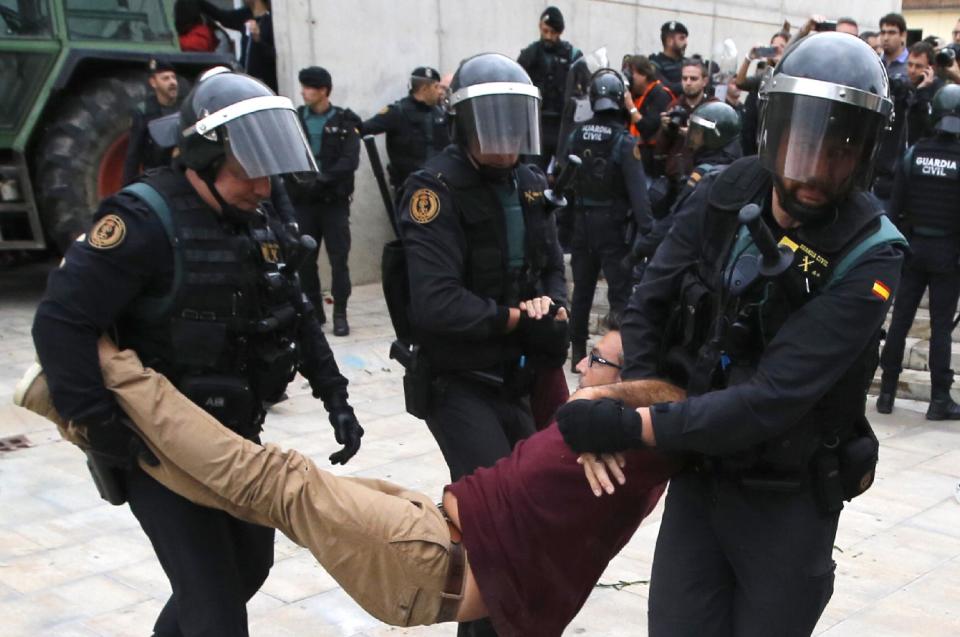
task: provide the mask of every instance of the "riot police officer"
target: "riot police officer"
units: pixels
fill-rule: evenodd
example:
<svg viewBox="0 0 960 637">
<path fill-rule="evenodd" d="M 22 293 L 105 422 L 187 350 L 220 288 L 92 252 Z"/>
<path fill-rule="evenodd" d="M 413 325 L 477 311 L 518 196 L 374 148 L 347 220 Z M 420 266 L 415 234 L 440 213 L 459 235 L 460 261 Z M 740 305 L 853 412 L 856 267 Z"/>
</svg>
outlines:
<svg viewBox="0 0 960 637">
<path fill-rule="evenodd" d="M 148 64 L 149 74 L 148 81 L 151 91 L 132 113 L 132 121 L 122 179 L 123 184 L 131 183 L 142 171 L 168 165 L 172 155 L 172 148 L 166 148 L 155 143 L 148 129 L 148 124 L 155 119 L 175 113 L 180 106 L 178 81 L 175 69 L 166 59 L 154 58 Z"/>
<path fill-rule="evenodd" d="M 686 143 L 690 149 L 695 167 L 680 190 L 669 214 L 655 221 L 649 233 L 636 236 L 631 253 L 634 262 L 639 263 L 642 259 L 651 257 L 672 226 L 675 216 L 671 212 L 681 209 L 702 179 L 722 169 L 742 156 L 740 137 L 741 129 L 741 117 L 733 107 L 723 102 L 707 102 L 699 106 L 691 113 Z"/>
<path fill-rule="evenodd" d="M 906 152 L 898 168 L 894 183 L 890 211 L 909 239 L 912 251 L 904 266 L 902 285 L 898 293 L 881 359 L 883 372 L 877 410 L 882 413 L 892 412 L 907 335 L 924 292 L 929 288 L 929 308 L 932 332 L 930 339 L 929 364 L 931 380 L 931 401 L 925 417 L 929 420 L 960 420 L 960 407 L 949 397 L 954 375 L 950 367 L 953 321 L 960 292 L 960 220 L 956 207 L 960 189 L 960 85 L 949 85 L 938 91 L 932 102 L 932 121 L 935 134 L 920 141 Z"/>
<path fill-rule="evenodd" d="M 559 139 L 568 71 L 572 63 L 582 56 L 582 52 L 570 43 L 561 39 L 565 26 L 564 16 L 556 6 L 548 6 L 542 13 L 539 21 L 540 39 L 532 43 L 522 50 L 517 61 L 528 74 L 534 85 L 539 88 L 542 100 L 540 108 L 541 116 L 541 153 L 536 161 L 541 168 L 546 169 L 556 152 Z"/>
<path fill-rule="evenodd" d="M 617 71 L 605 69 L 596 73 L 589 84 L 589 98 L 594 117 L 576 128 L 571 135 L 567 149 L 583 161 L 575 182 L 576 200 L 571 248 L 571 262 L 574 284 L 571 312 L 571 370 L 576 371 L 576 364 L 586 356 L 589 315 L 599 275 L 602 270 L 607 283 L 610 314 L 619 317 L 631 293 L 631 275 L 623 262 L 629 253 L 628 226 L 633 225 L 631 234 L 646 235 L 652 223 L 645 175 L 637 141 L 627 130 L 624 108 L 625 86 Z"/>
<path fill-rule="evenodd" d="M 429 67 L 418 67 L 411 72 L 408 95 L 402 99 L 385 107 L 373 117 L 363 122 L 361 129 L 362 135 L 387 133 L 386 143 L 389 162 L 387 168 L 391 184 L 398 193 L 408 175 L 421 168 L 425 161 L 438 153 L 449 144 L 449 138 L 445 112 L 440 104 L 446 93 L 440 83 L 441 77 L 438 71 Z"/>
<path fill-rule="evenodd" d="M 567 441 L 577 451 L 603 452 L 648 445 L 689 456 L 689 468 L 672 477 L 653 563 L 649 604 L 649 630 L 651 637 L 706 635 L 810 635 L 834 589 L 833 548 L 842 501 L 859 495 L 872 481 L 878 445 L 865 418 L 866 393 L 876 366 L 880 329 L 898 281 L 905 241 L 871 196 L 864 194 L 878 143 L 892 110 L 886 73 L 873 50 L 860 40 L 841 33 L 819 33 L 799 40 L 783 57 L 765 91 L 759 157 L 746 157 L 703 179 L 677 214 L 676 223 L 654 256 L 625 313 L 622 335 L 626 357 L 622 385 L 588 391 L 587 396 L 629 398 L 630 379 L 668 377 L 687 388 L 687 400 L 633 410 L 612 399 L 572 401 L 559 410 L 558 421 Z M 842 60 L 844 64 L 824 64 L 824 59 Z"/>
<path fill-rule="evenodd" d="M 117 425 L 126 418 L 103 383 L 96 345 L 102 332 L 109 332 L 121 348 L 133 348 L 144 363 L 162 373 L 186 396 L 242 436 L 257 441 L 268 403 L 275 402 L 299 370 L 326 407 L 337 440 L 345 447 L 331 456 L 331 462 L 344 463 L 358 450 L 363 432 L 347 400 L 346 382 L 297 282 L 295 259 L 302 257 L 309 244 L 276 218 L 269 204 L 271 175 L 316 171 L 292 104 L 253 78 L 220 67 L 204 74 L 184 102 L 176 125 L 181 134 L 176 165 L 147 173 L 142 180 L 103 200 L 90 231 L 69 248 L 63 265 L 52 274 L 33 326 L 34 339 L 56 410 L 83 430 L 90 444 L 91 469 L 101 493 L 116 505 L 126 500 L 153 545 L 174 592 L 153 627 L 155 635 L 247 635 L 246 603 L 264 581 L 273 562 L 273 531 L 194 504 L 161 486 L 138 467 L 128 428 Z"/>
<path fill-rule="evenodd" d="M 316 251 L 304 260 L 300 273 L 303 291 L 314 306 L 321 325 L 325 320 L 318 268 L 319 244 L 324 241 L 331 268 L 331 294 L 333 298 L 333 333 L 337 336 L 348 336 L 347 303 L 352 290 L 349 268 L 349 255 L 351 246 L 350 209 L 354 187 L 354 174 L 359 165 L 360 139 L 358 129 L 361 119 L 348 108 L 333 105 L 330 99 L 333 79 L 325 68 L 313 66 L 302 69 L 298 75 L 304 105 L 298 108 L 297 112 L 320 172 L 309 180 L 300 180 L 293 176 L 284 180 L 295 209 L 301 231 L 317 240 Z"/>
<path fill-rule="evenodd" d="M 539 153 L 539 92 L 520 65 L 499 54 L 481 54 L 463 61 L 452 80 L 450 102 L 453 143 L 406 180 L 400 207 L 400 229 L 408 267 L 411 324 L 427 363 L 432 367 L 431 397 L 425 419 L 444 456 L 454 480 L 509 454 L 513 444 L 535 431 L 528 397 L 537 370 L 555 370 L 565 362 L 568 339 L 562 254 L 557 240 L 555 217 L 544 196 L 546 178 L 537 167 L 519 163 L 519 156 Z M 461 634 L 493 634 L 486 621 L 485 628 L 462 628 Z"/>
</svg>

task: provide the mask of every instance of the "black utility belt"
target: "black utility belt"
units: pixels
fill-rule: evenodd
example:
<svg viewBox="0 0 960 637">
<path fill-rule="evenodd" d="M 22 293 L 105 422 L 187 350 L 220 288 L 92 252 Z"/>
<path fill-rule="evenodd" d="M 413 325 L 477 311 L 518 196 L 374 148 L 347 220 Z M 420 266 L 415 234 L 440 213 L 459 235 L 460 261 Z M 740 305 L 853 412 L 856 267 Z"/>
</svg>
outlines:
<svg viewBox="0 0 960 637">
<path fill-rule="evenodd" d="M 261 418 L 257 417 L 260 412 L 259 402 L 248 380 L 241 377 L 218 374 L 196 374 L 184 376 L 177 384 L 177 388 L 189 399 L 234 432 L 249 438 L 259 433 Z"/>
</svg>

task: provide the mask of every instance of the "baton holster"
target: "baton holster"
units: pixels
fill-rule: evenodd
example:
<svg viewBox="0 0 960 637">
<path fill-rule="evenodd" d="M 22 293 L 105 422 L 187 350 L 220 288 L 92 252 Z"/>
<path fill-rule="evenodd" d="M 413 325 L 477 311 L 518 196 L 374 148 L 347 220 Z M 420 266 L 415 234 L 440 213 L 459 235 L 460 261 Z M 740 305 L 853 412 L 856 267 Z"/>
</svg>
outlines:
<svg viewBox="0 0 960 637">
<path fill-rule="evenodd" d="M 391 343 L 390 357 L 398 361 L 405 369 L 403 380 L 404 393 L 406 412 L 420 419 L 426 419 L 429 409 L 432 392 L 433 376 L 430 363 L 418 344 L 410 346 L 398 340 Z"/>
<path fill-rule="evenodd" d="M 96 487 L 101 498 L 115 506 L 120 506 L 127 501 L 125 485 L 122 476 L 122 469 L 102 456 L 90 450 L 86 450 L 87 466 Z"/>
</svg>

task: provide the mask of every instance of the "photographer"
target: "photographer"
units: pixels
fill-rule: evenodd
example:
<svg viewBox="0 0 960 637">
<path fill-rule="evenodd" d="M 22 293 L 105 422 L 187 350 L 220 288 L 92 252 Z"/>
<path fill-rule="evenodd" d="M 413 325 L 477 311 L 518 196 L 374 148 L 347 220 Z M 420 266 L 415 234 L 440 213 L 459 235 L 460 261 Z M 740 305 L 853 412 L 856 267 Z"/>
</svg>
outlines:
<svg viewBox="0 0 960 637">
<path fill-rule="evenodd" d="M 890 128 L 886 130 L 878 154 L 876 176 L 873 187 L 873 193 L 886 204 L 890 196 L 896 164 L 908 146 L 930 134 L 928 113 L 932 98 L 943 85 L 944 81 L 937 77 L 934 68 L 935 57 L 933 48 L 928 42 L 917 42 L 908 51 L 905 66 L 905 75 L 891 75 L 890 90 L 894 102 L 895 116 Z"/>
<path fill-rule="evenodd" d="M 759 116 L 759 91 L 763 77 L 769 69 L 775 67 L 791 38 L 790 32 L 780 31 L 771 36 L 769 47 L 757 46 L 752 48 L 739 67 L 735 80 L 737 87 L 741 90 L 748 92 L 742 112 L 741 144 L 745 155 L 757 154 L 757 132 Z M 757 59 L 756 72 L 751 78 L 747 76 L 750 66 Z"/>
<path fill-rule="evenodd" d="M 667 109 L 676 96 L 658 79 L 655 65 L 644 55 L 634 55 L 625 57 L 623 68 L 623 75 L 630 80 L 629 90 L 625 93 L 625 103 L 631 123 L 630 133 L 637 138 L 644 169 L 649 176 L 656 176 L 654 159 L 657 134 L 660 128 L 660 117 Z"/>
<path fill-rule="evenodd" d="M 662 165 L 665 173 L 672 185 L 680 185 L 693 168 L 692 154 L 686 143 L 689 116 L 695 108 L 705 101 L 717 101 L 714 97 L 706 97 L 705 90 L 708 79 L 704 67 L 696 60 L 686 60 L 683 65 L 681 78 L 682 94 L 675 98 L 660 117 L 661 124 L 656 143 L 656 161 Z"/>
</svg>

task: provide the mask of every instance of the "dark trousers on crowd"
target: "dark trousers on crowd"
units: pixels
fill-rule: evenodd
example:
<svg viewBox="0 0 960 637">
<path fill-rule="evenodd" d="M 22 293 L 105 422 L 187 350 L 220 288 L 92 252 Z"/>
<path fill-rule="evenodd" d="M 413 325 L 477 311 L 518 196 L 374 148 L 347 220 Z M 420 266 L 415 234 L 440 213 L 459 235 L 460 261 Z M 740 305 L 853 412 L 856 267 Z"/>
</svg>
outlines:
<svg viewBox="0 0 960 637">
<path fill-rule="evenodd" d="M 499 389 L 476 382 L 455 377 L 444 377 L 435 381 L 435 390 L 429 414 L 426 420 L 428 427 L 437 441 L 454 481 L 480 467 L 490 467 L 498 460 L 509 455 L 514 444 L 536 432 L 528 398 L 506 398 Z M 458 625 L 458 637 L 496 637 L 496 632 L 488 619 Z"/>
<path fill-rule="evenodd" d="M 131 510 L 150 540 L 162 567 L 171 584 L 172 594 L 157 619 L 153 629 L 154 637 L 248 637 L 246 603 L 263 584 L 273 563 L 274 530 L 238 520 L 221 511 L 199 506 L 165 488 L 137 467 L 127 472 L 126 487 Z"/>
<path fill-rule="evenodd" d="M 318 259 L 320 244 L 325 243 L 331 269 L 331 292 L 335 305 L 345 307 L 351 292 L 351 285 L 348 261 L 351 244 L 351 238 L 349 222 L 349 200 L 339 199 L 334 201 L 324 202 L 296 203 L 295 208 L 301 233 L 311 235 L 317 242 L 317 252 L 311 256 L 307 257 L 299 272 L 302 290 L 315 307 L 322 309 L 321 285 L 318 268 Z"/>
<path fill-rule="evenodd" d="M 648 620 L 650 637 L 809 637 L 833 593 L 835 563 L 831 557 L 840 513 L 821 515 L 809 489 L 794 493 L 748 489 L 731 479 L 687 470 L 671 479 L 655 551 L 652 570 Z"/>
<path fill-rule="evenodd" d="M 960 249 L 957 237 L 941 237 L 935 238 L 915 236 L 911 240 L 912 253 L 905 262 L 900 283 L 894 303 L 892 316 L 880 362 L 882 370 L 882 391 L 895 393 L 898 377 L 901 371 L 906 338 L 925 290 L 929 289 L 929 307 L 931 330 L 928 364 L 930 369 L 933 398 L 947 398 L 953 379 L 951 366 L 951 340 L 952 325 L 960 296 L 960 270 L 957 265 Z"/>
<path fill-rule="evenodd" d="M 604 274 L 608 287 L 607 294 L 611 315 L 620 316 L 630 296 L 632 285 L 632 273 L 623 263 L 629 252 L 625 239 L 625 226 L 623 212 L 616 213 L 608 208 L 586 208 L 575 210 L 574 236 L 571 245 L 571 264 L 574 282 L 570 321 L 571 339 L 575 342 L 588 339 L 589 317 L 600 272 Z"/>
</svg>

